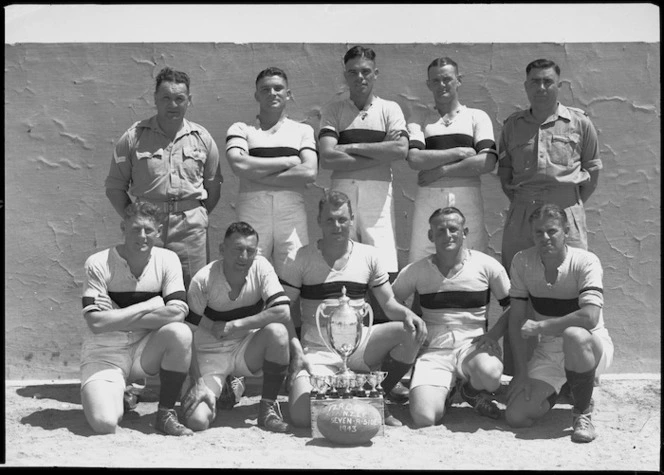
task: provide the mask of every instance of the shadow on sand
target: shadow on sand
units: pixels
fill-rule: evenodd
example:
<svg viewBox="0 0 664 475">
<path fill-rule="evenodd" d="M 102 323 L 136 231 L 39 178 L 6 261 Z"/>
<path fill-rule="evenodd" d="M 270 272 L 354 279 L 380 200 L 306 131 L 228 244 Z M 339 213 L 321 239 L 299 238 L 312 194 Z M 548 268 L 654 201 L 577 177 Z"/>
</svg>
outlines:
<svg viewBox="0 0 664 475">
<path fill-rule="evenodd" d="M 50 399 L 65 403 L 76 404 L 81 404 L 80 391 L 80 384 L 62 384 L 58 385 L 46 384 L 44 385 L 40 385 L 21 387 L 16 389 L 16 393 L 23 397 L 37 399 Z"/>
</svg>

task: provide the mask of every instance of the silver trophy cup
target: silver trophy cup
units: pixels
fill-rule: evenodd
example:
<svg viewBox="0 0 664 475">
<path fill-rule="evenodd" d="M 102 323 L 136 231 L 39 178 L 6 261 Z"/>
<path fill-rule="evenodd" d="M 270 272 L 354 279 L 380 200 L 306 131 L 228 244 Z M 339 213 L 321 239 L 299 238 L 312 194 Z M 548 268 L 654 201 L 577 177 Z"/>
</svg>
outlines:
<svg viewBox="0 0 664 475">
<path fill-rule="evenodd" d="M 342 289 L 342 294 L 337 303 L 322 302 L 318 307 L 316 313 L 316 322 L 320 337 L 328 348 L 339 355 L 342 360 L 342 368 L 337 372 L 337 376 L 344 376 L 350 379 L 354 379 L 355 375 L 348 367 L 347 360 L 362 343 L 362 332 L 364 316 L 369 316 L 369 329 L 373 324 L 373 312 L 371 307 L 366 301 L 359 305 L 351 305 L 350 298 L 346 296 L 346 290 L 345 285 Z M 322 328 L 326 328 L 328 337 L 324 335 Z"/>
</svg>

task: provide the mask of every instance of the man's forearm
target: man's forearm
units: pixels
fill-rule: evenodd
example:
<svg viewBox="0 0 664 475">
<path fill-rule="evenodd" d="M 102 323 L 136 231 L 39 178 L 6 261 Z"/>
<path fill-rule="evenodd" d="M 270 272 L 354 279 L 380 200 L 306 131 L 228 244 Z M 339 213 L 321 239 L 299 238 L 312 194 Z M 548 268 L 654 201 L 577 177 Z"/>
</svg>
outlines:
<svg viewBox="0 0 664 475">
<path fill-rule="evenodd" d="M 336 170 L 341 170 L 352 171 L 365 169 L 374 167 L 379 165 L 379 162 L 370 158 L 357 155 L 353 155 L 337 150 L 332 150 L 334 151 L 321 152 L 321 167 L 325 169 Z"/>
<path fill-rule="evenodd" d="M 599 319 L 600 308 L 593 305 L 587 305 L 576 311 L 561 317 L 557 317 L 539 321 L 541 331 L 539 332 L 544 335 L 557 336 L 561 335 L 566 328 L 571 327 L 579 327 L 591 330 L 596 326 Z"/>
<path fill-rule="evenodd" d="M 85 316 L 86 322 L 93 333 L 97 334 L 114 331 L 130 331 L 140 328 L 135 326 L 136 322 L 145 315 L 156 310 L 163 302 L 159 305 L 156 299 L 150 299 L 150 300 L 138 303 L 122 308 L 86 312 Z"/>
<path fill-rule="evenodd" d="M 465 160 L 466 156 L 459 147 L 455 147 L 455 148 L 443 150 L 427 149 L 422 150 L 413 148 L 408 153 L 408 162 L 411 169 L 418 170 L 430 170 L 442 165 L 445 165 Z"/>
<path fill-rule="evenodd" d="M 134 329 L 147 329 L 154 330 L 160 328 L 168 323 L 184 321 L 188 308 L 184 302 L 178 301 L 174 301 L 154 311 L 145 314 L 132 324 L 131 327 L 137 327 Z"/>
<path fill-rule="evenodd" d="M 206 190 L 208 195 L 205 201 L 205 207 L 209 216 L 218 203 L 220 198 L 221 190 L 221 182 L 218 177 L 213 180 L 210 180 L 204 183 L 204 187 Z"/>
<path fill-rule="evenodd" d="M 278 172 L 252 181 L 272 186 L 287 188 L 300 187 L 304 187 L 308 184 L 314 182 L 316 173 L 306 166 L 302 164 L 283 171 Z"/>
<path fill-rule="evenodd" d="M 404 139 L 403 143 L 396 141 L 346 144 L 341 145 L 343 152 L 353 155 L 358 155 L 376 160 L 383 163 L 389 163 L 395 160 L 402 160 L 406 158 L 408 152 L 407 143 Z"/>
<path fill-rule="evenodd" d="M 584 183 L 579 186 L 579 192 L 581 200 L 585 203 L 588 200 L 595 190 L 598 184 L 599 175 L 599 171 L 593 171 L 589 172 L 590 176 L 590 180 L 588 182 Z"/>
<path fill-rule="evenodd" d="M 392 321 L 397 321 L 402 322 L 406 318 L 406 314 L 407 310 L 405 306 L 401 305 L 395 298 L 390 298 L 382 307 L 384 312 L 387 317 Z"/>
<path fill-rule="evenodd" d="M 522 314 L 512 315 L 513 307 L 510 311 L 508 330 L 510 345 L 511 346 L 515 372 L 514 376 L 518 376 L 527 375 L 526 340 L 523 339 L 521 333 L 521 327 L 524 319 Z"/>
<path fill-rule="evenodd" d="M 130 204 L 131 204 L 131 200 L 127 192 L 123 190 L 114 189 L 110 189 L 106 188 L 106 195 L 113 207 L 120 216 L 120 217 L 124 219 L 125 208 Z"/>
<path fill-rule="evenodd" d="M 488 333 L 494 340 L 498 340 L 505 335 L 508 329 L 509 317 L 509 307 L 506 307 L 496 323 L 494 325 L 489 331 Z"/>
<path fill-rule="evenodd" d="M 296 155 L 290 156 L 268 157 L 259 157 L 250 155 L 246 152 L 235 149 L 228 152 L 229 162 L 233 171 L 237 176 L 251 180 L 264 177 L 282 171 L 301 163 L 300 157 Z"/>
<path fill-rule="evenodd" d="M 501 174 L 500 169 L 498 174 L 500 179 L 501 187 L 503 193 L 507 196 L 510 201 L 513 201 L 514 195 L 514 191 L 511 187 L 511 175 Z"/>
<path fill-rule="evenodd" d="M 447 164 L 443 168 L 443 175 L 447 177 L 467 177 L 478 176 L 492 171 L 495 167 L 495 157 L 491 154 L 487 153 L 483 153 L 459 161 Z"/>
<path fill-rule="evenodd" d="M 254 315 L 238 319 L 233 321 L 236 329 L 243 331 L 247 331 L 253 329 L 260 329 L 271 323 L 282 323 L 287 326 L 287 320 L 290 319 L 288 306 L 282 305 L 277 305 L 277 306 L 266 309 Z"/>
</svg>

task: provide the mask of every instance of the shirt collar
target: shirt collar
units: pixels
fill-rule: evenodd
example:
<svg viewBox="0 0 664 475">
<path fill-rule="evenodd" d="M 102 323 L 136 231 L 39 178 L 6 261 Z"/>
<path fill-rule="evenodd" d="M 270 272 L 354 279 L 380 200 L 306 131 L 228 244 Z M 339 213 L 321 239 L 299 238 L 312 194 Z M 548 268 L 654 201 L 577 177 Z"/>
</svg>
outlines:
<svg viewBox="0 0 664 475">
<path fill-rule="evenodd" d="M 148 127 L 153 131 L 157 132 L 163 135 L 165 135 L 164 131 L 162 130 L 157 121 L 157 116 L 155 115 L 146 121 L 148 122 L 143 125 Z M 192 129 L 191 123 L 185 118 L 183 121 L 183 125 L 181 129 L 177 133 L 175 138 L 182 136 L 187 135 L 191 133 Z"/>
<path fill-rule="evenodd" d="M 551 122 L 553 122 L 558 119 L 562 119 L 566 121 L 571 121 L 571 115 L 568 108 L 559 102 L 558 101 L 556 109 L 552 115 L 543 123 L 541 125 Z M 531 112 L 530 108 L 520 111 L 518 118 L 524 119 L 528 122 L 536 123 L 538 122 L 533 116 Z"/>
<path fill-rule="evenodd" d="M 265 132 L 269 132 L 276 133 L 288 118 L 287 114 L 284 113 L 280 118 L 277 123 L 276 123 L 271 127 L 268 129 L 263 130 L 261 126 L 261 122 L 259 116 L 260 115 L 256 115 L 254 123 L 254 125 L 257 129 L 262 130 Z"/>
<path fill-rule="evenodd" d="M 372 96 L 371 102 L 362 109 L 362 110 L 366 112 L 367 111 L 376 103 L 381 99 L 376 95 L 374 93 Z M 346 100 L 352 107 L 358 110 L 359 110 L 355 104 L 349 96 Z"/>
</svg>

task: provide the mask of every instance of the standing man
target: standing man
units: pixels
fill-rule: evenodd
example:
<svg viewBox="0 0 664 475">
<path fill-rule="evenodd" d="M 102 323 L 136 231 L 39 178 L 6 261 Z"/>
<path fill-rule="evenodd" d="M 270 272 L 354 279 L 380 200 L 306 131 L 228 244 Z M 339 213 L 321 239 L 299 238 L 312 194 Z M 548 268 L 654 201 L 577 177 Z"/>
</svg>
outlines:
<svg viewBox="0 0 664 475">
<path fill-rule="evenodd" d="M 191 332 L 183 322 L 188 310 L 180 263 L 173 251 L 153 246 L 161 231 L 161 218 L 159 210 L 149 203 L 131 203 L 124 211 L 121 227 L 125 242 L 90 256 L 85 263 L 85 285 L 83 293 L 83 313 L 88 329 L 83 341 L 81 359 L 81 399 L 86 419 L 96 433 L 114 433 L 124 413 L 123 394 L 128 382 L 159 374 L 160 383 L 159 402 L 155 425 L 156 429 L 168 435 L 179 436 L 193 435 L 193 432 L 180 423 L 174 407 L 190 366 L 192 339 Z"/>
<path fill-rule="evenodd" d="M 307 218 L 303 194 L 307 185 L 315 181 L 318 165 L 318 161 L 313 128 L 306 124 L 293 121 L 286 116 L 286 105 L 292 97 L 285 71 L 275 67 L 269 67 L 258 74 L 254 96 L 259 105 L 259 112 L 254 123 L 248 124 L 237 122 L 229 127 L 226 139 L 226 156 L 233 171 L 240 179 L 238 200 L 236 205 L 237 219 L 249 223 L 257 232 L 260 237 L 259 248 L 260 254 L 270 260 L 279 276 L 287 256 L 308 243 Z"/>
<path fill-rule="evenodd" d="M 422 230 L 427 228 L 430 215 L 441 206 L 453 206 L 464 210 L 470 233 L 464 244 L 468 248 L 485 252 L 488 244 L 488 235 L 484 225 L 484 211 L 480 175 L 491 172 L 496 166 L 497 154 L 491 121 L 487 113 L 481 110 L 466 107 L 459 102 L 458 92 L 461 82 L 457 63 L 448 57 L 441 57 L 432 61 L 427 70 L 428 78 L 426 83 L 434 98 L 435 106 L 421 121 L 407 124 L 410 139 L 408 161 L 411 168 L 418 171 L 418 190 L 414 205 L 409 257 L 410 264 L 436 252 L 434 243 Z"/>
<path fill-rule="evenodd" d="M 597 133 L 587 114 L 579 109 L 562 105 L 558 101 L 560 83 L 560 67 L 553 61 L 546 59 L 538 59 L 527 65 L 524 86 L 531 108 L 512 114 L 505 122 L 501 133 L 498 175 L 504 192 L 511 201 L 503 233 L 502 250 L 502 264 L 509 270 L 514 254 L 534 245 L 528 221 L 530 214 L 544 203 L 553 203 L 564 209 L 569 225 L 568 245 L 587 250 L 587 231 L 584 205 L 596 188 L 602 164 L 600 159 Z M 512 374 L 513 368 L 509 344 L 505 340 L 505 373 Z"/>
<path fill-rule="evenodd" d="M 528 221 L 530 214 L 544 203 L 554 203 L 564 209 L 571 227 L 567 244 L 587 250 L 587 232 L 584 205 L 596 188 L 602 164 L 600 159 L 597 133 L 587 114 L 579 109 L 562 105 L 558 101 L 560 83 L 560 68 L 555 62 L 545 59 L 537 59 L 526 67 L 527 76 L 524 86 L 530 105 L 529 109 L 514 113 L 505 121 L 501 135 L 498 173 L 503 191 L 511 202 L 503 235 L 502 254 L 503 265 L 509 270 L 513 256 L 519 251 L 531 247 L 533 242 Z"/>
<path fill-rule="evenodd" d="M 137 122 L 125 132 L 116 144 L 108 176 L 105 183 L 107 196 L 116 211 L 123 217 L 124 210 L 131 201 L 130 194 L 138 200 L 154 203 L 165 215 L 161 239 L 163 246 L 176 252 L 181 261 L 184 281 L 186 288 L 195 273 L 206 264 L 208 259 L 207 240 L 208 216 L 219 201 L 222 178 L 220 171 L 218 150 L 214 140 L 205 128 L 185 119 L 187 108 L 191 104 L 190 79 L 186 73 L 166 67 L 157 75 L 154 97 L 157 114 L 151 118 Z"/>
<path fill-rule="evenodd" d="M 391 322 L 373 325 L 370 329 L 363 327 L 363 342 L 347 361 L 351 370 L 366 372 L 380 368 L 388 374 L 382 385 L 387 394 L 410 369 L 426 336 L 426 326 L 421 318 L 395 300 L 389 281 L 388 275 L 383 266 L 380 253 L 372 246 L 356 242 L 350 236 L 354 216 L 350 199 L 343 192 L 331 191 L 324 196 L 319 203 L 318 223 L 322 231 L 322 239 L 301 248 L 285 267 L 282 281 L 287 295 L 293 303 L 300 297 L 302 320 L 302 331 L 301 346 L 294 345 L 291 366 L 292 385 L 289 396 L 290 415 L 293 424 L 299 427 L 310 426 L 310 410 L 309 397 L 312 387 L 309 381 L 309 374 L 333 375 L 340 369 L 342 362 L 338 354 L 330 351 L 321 339 L 316 326 L 316 312 L 320 303 L 327 299 L 338 299 L 342 294 L 342 288 L 346 286 L 351 303 L 364 303 L 367 292 L 371 291 Z M 402 426 L 401 422 L 389 413 L 386 404 L 385 425 Z"/>
<path fill-rule="evenodd" d="M 591 252 L 566 245 L 570 227 L 566 211 L 554 204 L 545 204 L 530 215 L 531 235 L 535 246 L 517 253 L 512 262 L 511 273 L 511 307 L 509 315 L 509 330 L 515 367 L 515 373 L 508 389 L 506 417 L 508 423 L 515 427 L 527 427 L 546 414 L 553 406 L 564 382 L 568 382 L 573 398 L 573 425 L 572 442 L 591 442 L 597 435 L 591 419 L 594 404 L 592 398 L 595 375 L 606 371 L 613 359 L 614 345 L 604 325 L 603 312 L 603 270 L 599 259 Z M 530 361 L 526 354 L 525 338 L 537 337 L 539 341 Z M 526 312 L 526 304 L 529 299 L 534 309 L 534 318 L 529 318 Z"/>
<path fill-rule="evenodd" d="M 465 244 L 468 231 L 463 213 L 453 206 L 434 210 L 429 219 L 428 239 L 435 245 L 435 253 L 406 266 L 399 274 L 393 285 L 396 300 L 403 302 L 417 292 L 423 319 L 428 329 L 428 336 L 414 367 L 410 385 L 410 412 L 416 427 L 433 426 L 443 417 L 451 390 L 456 387 L 463 399 L 482 415 L 496 419 L 500 417 L 500 411 L 489 395 L 498 389 L 503 368 L 498 341 L 507 329 L 507 313 L 503 314 L 494 327 L 486 334 L 487 310 L 491 293 L 503 307 L 509 306 L 509 279 L 503 266 L 493 258 L 479 251 L 468 249 Z M 454 384 L 458 378 L 462 384 Z"/>
<path fill-rule="evenodd" d="M 353 240 L 374 246 L 379 250 L 381 262 L 393 281 L 398 271 L 392 184 L 391 161 L 405 159 L 408 151 L 408 137 L 404 116 L 397 102 L 384 100 L 374 95 L 373 88 L 379 72 L 375 62 L 376 53 L 370 48 L 355 45 L 344 55 L 344 75 L 351 97 L 330 104 L 323 108 L 319 138 L 321 167 L 332 170 L 331 189 L 345 193 L 350 199 L 351 206 L 355 213 L 351 236 Z M 378 321 L 386 321 L 386 317 L 381 315 L 380 306 L 372 302 Z"/>
<path fill-rule="evenodd" d="M 196 431 L 206 430 L 216 417 L 216 403 L 230 375 L 264 377 L 258 417 L 258 426 L 273 432 L 289 432 L 289 426 L 284 422 L 277 400 L 278 393 L 287 375 L 289 364 L 289 342 L 297 341 L 289 310 L 289 301 L 272 266 L 263 256 L 257 256 L 259 236 L 248 223 L 237 222 L 229 225 L 220 248 L 221 258 L 208 264 L 194 276 L 188 294 L 190 309 L 186 322 L 194 332 L 194 353 L 192 361 L 192 383 L 183 400 L 185 424 Z"/>
</svg>

